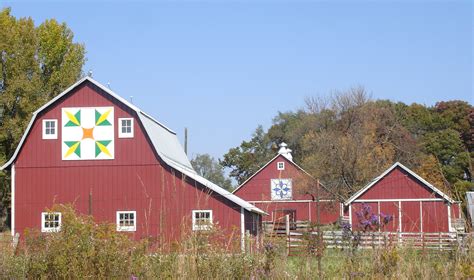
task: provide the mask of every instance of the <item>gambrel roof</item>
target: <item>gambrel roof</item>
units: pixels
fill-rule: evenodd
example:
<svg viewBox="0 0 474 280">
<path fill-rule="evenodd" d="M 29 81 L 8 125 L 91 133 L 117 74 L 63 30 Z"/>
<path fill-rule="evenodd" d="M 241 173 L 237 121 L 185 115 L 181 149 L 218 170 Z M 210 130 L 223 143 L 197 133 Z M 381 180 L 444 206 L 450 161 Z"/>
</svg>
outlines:
<svg viewBox="0 0 474 280">
<path fill-rule="evenodd" d="M 145 132 L 148 136 L 156 153 L 166 164 L 203 185 L 211 190 L 249 211 L 261 214 L 267 214 L 258 208 L 197 174 L 193 168 L 178 139 L 176 133 L 137 107 L 115 93 L 111 90 L 90 77 L 86 76 L 78 81 L 34 112 L 29 124 L 18 145 L 13 155 L 8 162 L 3 165 L 0 170 L 4 170 L 14 163 L 36 119 L 39 114 L 58 100 L 86 81 L 90 82 L 126 106 L 135 111 L 144 128 Z"/>
<path fill-rule="evenodd" d="M 363 194 L 383 178 L 393 170 L 398 167 L 410 174 L 424 185 L 442 197 L 442 198 L 451 203 L 456 203 L 450 197 L 438 189 L 428 182 L 411 170 L 399 162 L 397 162 L 386 170 L 379 176 L 375 178 L 367 185 L 363 188 L 357 192 L 347 200 L 343 203 L 347 206 Z"/>
</svg>

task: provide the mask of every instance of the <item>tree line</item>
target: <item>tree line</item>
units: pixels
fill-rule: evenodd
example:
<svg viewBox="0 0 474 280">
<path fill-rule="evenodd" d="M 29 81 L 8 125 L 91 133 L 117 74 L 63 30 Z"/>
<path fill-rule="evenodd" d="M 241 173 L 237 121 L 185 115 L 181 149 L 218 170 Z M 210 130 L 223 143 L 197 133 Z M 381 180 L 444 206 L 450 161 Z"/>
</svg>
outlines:
<svg viewBox="0 0 474 280">
<path fill-rule="evenodd" d="M 357 87 L 342 91 L 337 91 L 326 97 L 311 97 L 306 99 L 304 109 L 278 113 L 269 129 L 265 131 L 262 126 L 258 126 L 250 139 L 242 142 L 240 146 L 232 148 L 225 154 L 220 162 L 222 166 L 230 169 L 230 174 L 239 184 L 243 182 L 276 154 L 279 143 L 286 142 L 293 151 L 294 161 L 336 193 L 344 197 L 348 197 L 361 188 L 391 165 L 398 161 L 412 169 L 438 188 L 453 196 L 457 200 L 465 200 L 465 191 L 474 189 L 473 178 L 474 140 L 474 107 L 467 102 L 458 100 L 437 102 L 434 106 L 427 106 L 414 103 L 410 105 L 400 102 L 372 99 L 363 87 Z"/>
</svg>

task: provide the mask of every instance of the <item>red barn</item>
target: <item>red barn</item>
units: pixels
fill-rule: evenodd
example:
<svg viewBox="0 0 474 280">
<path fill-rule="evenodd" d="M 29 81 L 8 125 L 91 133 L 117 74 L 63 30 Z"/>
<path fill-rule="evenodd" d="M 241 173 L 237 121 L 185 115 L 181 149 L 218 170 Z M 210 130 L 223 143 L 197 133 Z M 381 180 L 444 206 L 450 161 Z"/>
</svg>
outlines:
<svg viewBox="0 0 474 280">
<path fill-rule="evenodd" d="M 269 213 L 263 220 L 268 223 L 272 222 L 279 224 L 283 222 L 285 215 L 290 215 L 291 222 L 317 222 L 317 182 L 310 175 L 293 161 L 290 148 L 289 150 L 286 144 L 282 142 L 278 154 L 237 188 L 233 192 L 233 193 Z M 320 202 L 320 222 L 323 224 L 330 224 L 336 222 L 341 215 L 341 204 L 330 195 L 323 185 L 320 185 L 319 196 Z"/>
<path fill-rule="evenodd" d="M 460 207 L 460 203 L 454 201 L 448 196 L 403 165 L 397 162 L 375 179 L 345 202 L 345 214 L 354 229 L 358 229 L 359 220 L 356 214 L 360 211 L 364 204 L 370 206 L 373 214 L 379 215 L 381 214 L 390 215 L 394 218 L 387 224 L 383 230 L 389 232 L 451 232 L 455 231 L 455 221 L 461 218 Z"/>
<path fill-rule="evenodd" d="M 56 204 L 73 203 L 78 212 L 91 213 L 98 222 L 104 221 L 116 223 L 118 231 L 127 231 L 135 238 L 154 237 L 164 242 L 179 241 L 183 227 L 193 230 L 207 230 L 214 226 L 242 237 L 247 231 L 256 235 L 263 211 L 198 175 L 193 169 L 174 132 L 90 77 L 85 77 L 46 104 L 35 112 L 13 156 L 1 169 L 10 169 L 12 190 L 11 221 L 11 234 L 21 233 L 28 228 L 36 228 L 45 232 L 61 230 L 61 213 L 47 213 L 46 209 Z"/>
</svg>

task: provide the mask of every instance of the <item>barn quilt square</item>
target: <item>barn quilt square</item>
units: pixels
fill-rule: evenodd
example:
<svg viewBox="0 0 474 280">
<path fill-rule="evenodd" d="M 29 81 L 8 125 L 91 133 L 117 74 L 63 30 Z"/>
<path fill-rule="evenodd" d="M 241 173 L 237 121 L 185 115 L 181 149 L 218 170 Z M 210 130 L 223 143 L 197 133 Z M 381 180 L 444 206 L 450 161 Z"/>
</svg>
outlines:
<svg viewBox="0 0 474 280">
<path fill-rule="evenodd" d="M 274 200 L 291 200 L 292 198 L 292 180 L 290 179 L 271 179 L 271 199 Z"/>
<path fill-rule="evenodd" d="M 114 159 L 114 107 L 77 107 L 75 108 L 62 108 L 62 138 L 61 142 L 62 148 L 62 160 L 95 160 Z"/>
</svg>

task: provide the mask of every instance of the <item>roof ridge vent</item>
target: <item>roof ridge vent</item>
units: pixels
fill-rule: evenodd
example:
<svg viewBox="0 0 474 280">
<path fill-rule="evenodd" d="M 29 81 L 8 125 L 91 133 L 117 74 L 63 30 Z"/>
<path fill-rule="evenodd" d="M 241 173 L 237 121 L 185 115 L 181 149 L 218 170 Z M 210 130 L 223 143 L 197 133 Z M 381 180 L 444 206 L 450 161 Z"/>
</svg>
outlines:
<svg viewBox="0 0 474 280">
<path fill-rule="evenodd" d="M 285 143 L 283 142 L 279 144 L 280 150 L 279 148 L 278 154 L 280 154 L 284 156 L 286 158 L 291 161 L 293 161 L 293 158 L 291 153 L 292 151 L 291 149 L 287 148 L 289 146 Z"/>
</svg>

